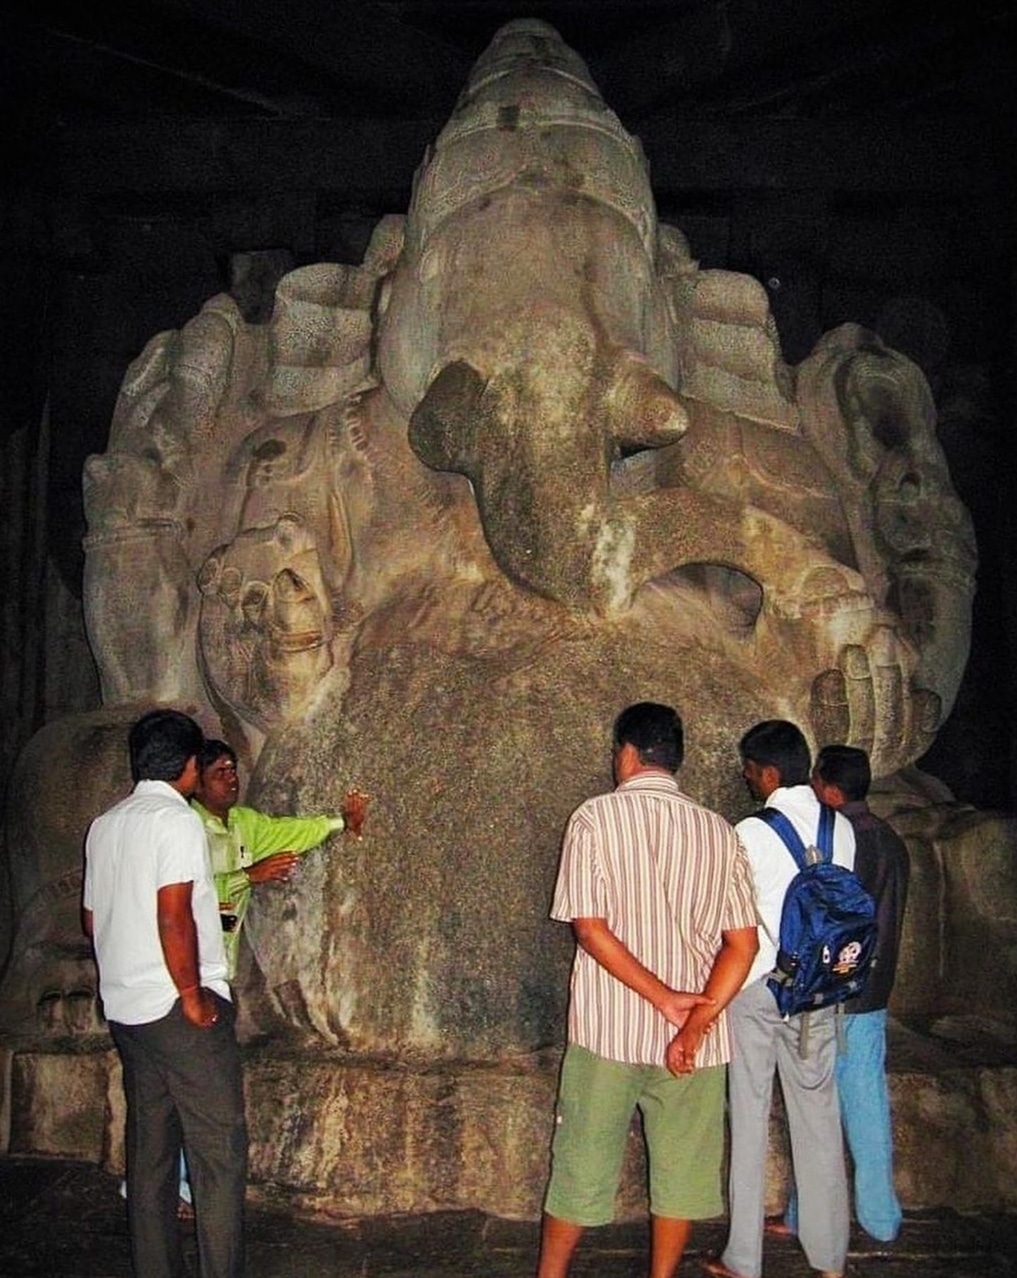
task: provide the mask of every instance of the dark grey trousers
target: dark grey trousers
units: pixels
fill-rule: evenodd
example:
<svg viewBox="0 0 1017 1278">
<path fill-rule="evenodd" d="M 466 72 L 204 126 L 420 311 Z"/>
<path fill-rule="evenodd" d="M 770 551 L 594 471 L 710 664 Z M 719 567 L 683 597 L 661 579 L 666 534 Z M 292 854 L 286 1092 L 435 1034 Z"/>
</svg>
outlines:
<svg viewBox="0 0 1017 1278">
<path fill-rule="evenodd" d="M 127 1108 L 126 1143 L 128 1217 L 133 1265 L 137 1278 L 181 1278 L 185 1271 L 177 1218 L 179 1151 L 185 1149 L 194 1201 L 201 1278 L 242 1278 L 244 1267 L 243 1213 L 247 1171 L 247 1141 L 241 1061 L 234 1031 L 234 1005 L 217 997 L 218 1022 L 207 1030 L 196 1027 L 184 1018 L 179 1000 L 162 1020 L 140 1025 L 109 1024 L 122 1061 Z"/>
</svg>

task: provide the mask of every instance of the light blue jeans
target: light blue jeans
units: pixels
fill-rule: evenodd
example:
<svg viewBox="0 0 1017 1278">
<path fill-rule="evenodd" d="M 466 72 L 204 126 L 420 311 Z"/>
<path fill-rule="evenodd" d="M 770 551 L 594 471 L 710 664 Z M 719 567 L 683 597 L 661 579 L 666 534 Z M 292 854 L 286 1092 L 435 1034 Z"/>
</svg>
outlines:
<svg viewBox="0 0 1017 1278">
<path fill-rule="evenodd" d="M 897 1237 L 902 1223 L 902 1211 L 894 1188 L 892 1128 L 888 1089 L 885 1068 L 887 1011 L 880 1010 L 843 1016 L 843 1048 L 837 1052 L 836 1073 L 843 1127 L 854 1165 L 855 1215 L 862 1228 L 874 1239 L 888 1243 Z M 786 1225 L 797 1234 L 797 1193 L 793 1186 L 784 1218 Z"/>
</svg>

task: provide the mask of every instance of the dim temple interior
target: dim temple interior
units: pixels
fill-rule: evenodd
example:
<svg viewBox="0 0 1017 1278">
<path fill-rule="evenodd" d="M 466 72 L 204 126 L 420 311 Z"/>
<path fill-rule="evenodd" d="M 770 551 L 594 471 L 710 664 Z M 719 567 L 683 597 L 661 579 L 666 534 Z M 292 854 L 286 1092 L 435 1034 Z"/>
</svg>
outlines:
<svg viewBox="0 0 1017 1278">
<path fill-rule="evenodd" d="M 0 866 L 0 1153 L 80 1159 L 120 1175 L 124 1102 L 78 917 L 83 829 L 124 784 L 123 734 L 140 707 L 170 701 L 236 746 L 250 801 L 276 812 L 334 811 L 347 784 L 373 794 L 364 840 L 350 856 L 310 853 L 292 889 L 255 893 L 237 976 L 255 1191 L 297 1211 L 370 1215 L 464 1209 L 536 1219 L 572 949 L 546 912 L 567 814 L 609 780 L 604 733 L 625 699 L 671 698 L 688 718 L 688 792 L 735 820 L 746 808 L 733 745 L 753 720 L 794 714 L 815 744 L 851 739 L 873 755 L 875 808 L 908 842 L 913 880 L 890 1036 L 899 1180 L 905 1207 L 1017 1212 L 1017 458 L 1015 444 L 1016 5 L 862 0 L 375 0 L 38 0 L 9 8 L 1 57 L 5 116 L 2 394 L 4 829 Z M 641 1211 L 640 1153 L 629 1151 L 622 1215 Z M 784 1190 L 788 1151 L 773 1147 L 768 1203 Z"/>
</svg>

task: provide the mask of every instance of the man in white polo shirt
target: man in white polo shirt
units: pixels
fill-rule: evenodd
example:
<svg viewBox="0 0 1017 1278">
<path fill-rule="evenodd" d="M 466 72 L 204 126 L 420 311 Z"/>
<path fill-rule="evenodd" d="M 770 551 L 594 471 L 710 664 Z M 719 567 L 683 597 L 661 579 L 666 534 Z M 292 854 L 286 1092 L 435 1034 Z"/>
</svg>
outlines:
<svg viewBox="0 0 1017 1278">
<path fill-rule="evenodd" d="M 572 923 L 578 945 L 572 975 L 567 1045 L 560 1081 L 550 1180 L 545 1201 L 538 1278 L 563 1278 L 584 1228 L 609 1223 L 633 1110 L 640 1108 L 649 1153 L 651 1230 L 650 1277 L 673 1278 L 691 1230 L 691 1221 L 718 1215 L 723 1209 L 721 1186 L 725 1076 L 731 1046 L 723 1009 L 742 984 L 757 949 L 756 916 L 747 859 L 729 823 L 681 794 L 674 776 L 684 757 L 682 721 L 671 707 L 647 702 L 630 706 L 615 721 L 613 747 L 615 791 L 584 802 L 572 816 L 566 832 L 551 918 Z"/>
<path fill-rule="evenodd" d="M 836 1041 L 835 1008 L 829 1007 L 783 1019 L 766 977 L 775 967 L 785 893 L 798 872 L 796 861 L 777 832 L 765 821 L 750 815 L 736 827 L 749 859 L 759 912 L 759 951 L 743 987 L 730 1006 L 735 1053 L 729 1073 L 731 1148 L 729 1175 L 730 1230 L 723 1254 L 702 1264 L 712 1278 L 759 1278 L 763 1270 L 764 1207 L 769 1123 L 774 1075 L 779 1075 L 789 1133 L 794 1174 L 799 1191 L 798 1235 L 809 1264 L 824 1278 L 843 1278 L 849 1233 L 848 1199 L 839 1108 L 834 1076 Z M 788 818 L 806 847 L 817 844 L 820 803 L 810 784 L 811 761 L 808 743 L 798 726 L 786 720 L 765 720 L 747 731 L 739 743 L 743 779 L 754 798 Z M 847 869 L 854 868 L 855 836 L 847 818 L 834 813 L 832 860 Z"/>
<path fill-rule="evenodd" d="M 132 726 L 128 740 L 134 791 L 92 823 L 87 836 L 83 907 L 84 926 L 94 945 L 104 1012 L 122 1061 L 127 1105 L 126 1149 L 129 1229 L 136 1278 L 177 1278 L 185 1272 L 177 1225 L 178 1160 L 182 1142 L 186 1150 L 196 1206 L 198 1251 L 202 1278 L 241 1278 L 243 1271 L 243 1209 L 247 1164 L 247 1139 L 240 1062 L 218 908 L 202 823 L 186 802 L 195 785 L 203 735 L 196 722 L 180 712 L 164 709 L 145 715 Z"/>
</svg>

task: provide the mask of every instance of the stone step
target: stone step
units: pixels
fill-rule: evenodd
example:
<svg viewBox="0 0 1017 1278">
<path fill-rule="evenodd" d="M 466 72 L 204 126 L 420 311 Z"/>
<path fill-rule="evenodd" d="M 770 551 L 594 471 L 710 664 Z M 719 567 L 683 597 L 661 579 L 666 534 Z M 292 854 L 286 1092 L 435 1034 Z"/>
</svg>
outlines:
<svg viewBox="0 0 1017 1278">
<path fill-rule="evenodd" d="M 470 1209 L 512 1220 L 538 1217 L 546 1176 L 558 1051 L 508 1059 L 498 1063 L 368 1060 L 271 1044 L 244 1048 L 253 1194 L 298 1212 L 365 1215 Z M 889 1046 L 898 1190 L 905 1210 L 951 1209 L 966 1212 L 1017 1212 L 1017 1047 L 997 1027 L 959 1017 L 908 1025 L 892 1022 Z M 97 1037 L 58 1049 L 54 1042 L 1 1043 L 0 1154 L 78 1159 L 118 1172 L 123 1164 L 123 1104 L 118 1057 L 106 1038 Z M 634 1124 L 618 1202 L 618 1220 L 640 1220 L 646 1212 L 641 1135 Z M 786 1191 L 788 1156 L 778 1099 L 774 1107 L 767 1175 L 768 1212 L 781 1209 Z"/>
</svg>

